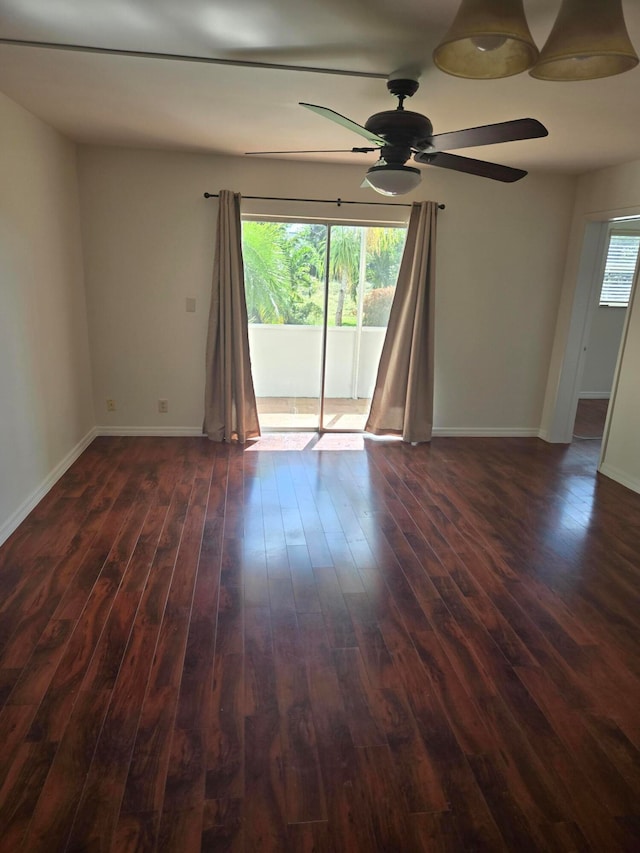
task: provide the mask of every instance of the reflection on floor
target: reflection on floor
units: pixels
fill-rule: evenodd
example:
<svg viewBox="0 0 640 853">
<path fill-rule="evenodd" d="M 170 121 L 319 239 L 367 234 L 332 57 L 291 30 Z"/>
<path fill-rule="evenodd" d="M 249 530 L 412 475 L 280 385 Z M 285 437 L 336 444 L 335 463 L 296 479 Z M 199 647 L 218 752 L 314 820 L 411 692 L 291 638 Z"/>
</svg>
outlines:
<svg viewBox="0 0 640 853">
<path fill-rule="evenodd" d="M 319 399 L 310 397 L 257 397 L 257 404 L 261 429 L 317 429 L 319 425 Z M 370 405 L 370 398 L 325 398 L 324 411 L 324 428 L 334 430 L 363 430 Z"/>
<path fill-rule="evenodd" d="M 282 432 L 268 431 L 258 438 L 250 440 L 244 447 L 245 452 L 272 451 L 346 451 L 363 451 L 367 445 L 401 443 L 401 436 L 375 436 L 363 433 L 328 432 L 321 434 L 317 432 L 303 431 L 286 431 Z"/>
</svg>

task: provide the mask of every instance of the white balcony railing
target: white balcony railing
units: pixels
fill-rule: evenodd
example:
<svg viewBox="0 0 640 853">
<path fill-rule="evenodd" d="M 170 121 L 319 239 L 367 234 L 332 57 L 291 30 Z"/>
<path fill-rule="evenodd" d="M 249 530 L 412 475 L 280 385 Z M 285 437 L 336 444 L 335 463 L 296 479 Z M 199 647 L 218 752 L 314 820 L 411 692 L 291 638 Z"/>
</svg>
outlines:
<svg viewBox="0 0 640 853">
<path fill-rule="evenodd" d="M 322 339 L 322 326 L 250 324 L 249 331 L 252 367 L 256 397 L 317 397 L 320 392 L 320 382 Z M 333 398 L 368 398 L 372 395 L 380 356 L 386 331 L 385 327 L 330 327 L 327 332 L 327 354 L 325 396 Z"/>
</svg>

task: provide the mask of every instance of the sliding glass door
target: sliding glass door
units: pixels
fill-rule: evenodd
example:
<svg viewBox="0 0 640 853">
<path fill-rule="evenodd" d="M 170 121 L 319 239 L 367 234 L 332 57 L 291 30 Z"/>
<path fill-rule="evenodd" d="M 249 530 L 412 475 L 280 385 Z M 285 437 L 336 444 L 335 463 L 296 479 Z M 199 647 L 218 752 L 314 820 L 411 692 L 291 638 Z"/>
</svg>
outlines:
<svg viewBox="0 0 640 853">
<path fill-rule="evenodd" d="M 243 225 L 243 248 L 252 368 L 262 430 L 310 430 L 361 431 L 365 426 L 405 238 L 405 228 L 315 223 L 299 223 L 244 220 Z"/>
<path fill-rule="evenodd" d="M 329 273 L 324 395 L 322 427 L 326 430 L 348 431 L 364 429 L 369 409 L 398 273 L 406 232 L 404 228 L 331 225 L 330 232 Z"/>
</svg>

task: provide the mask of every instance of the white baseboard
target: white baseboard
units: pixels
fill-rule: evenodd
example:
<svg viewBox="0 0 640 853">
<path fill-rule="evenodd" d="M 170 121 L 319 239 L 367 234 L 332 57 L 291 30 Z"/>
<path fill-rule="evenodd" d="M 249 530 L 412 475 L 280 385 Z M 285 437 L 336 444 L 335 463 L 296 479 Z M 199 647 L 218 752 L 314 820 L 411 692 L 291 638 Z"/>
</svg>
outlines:
<svg viewBox="0 0 640 853">
<path fill-rule="evenodd" d="M 571 432 L 563 437 L 559 438 L 551 438 L 551 432 L 545 429 L 541 429 L 536 433 L 537 437 L 546 442 L 552 444 L 560 444 L 567 445 L 572 443 L 573 437 Z"/>
<path fill-rule="evenodd" d="M 127 436 L 172 437 L 204 437 L 202 428 L 194 427 L 152 427 L 148 426 L 140 427 L 133 426 L 129 427 L 96 426 L 96 434 L 100 436 Z"/>
<path fill-rule="evenodd" d="M 203 429 L 196 427 L 173 427 L 135 426 L 119 427 L 100 425 L 96 427 L 96 435 L 103 436 L 140 436 L 185 437 L 196 436 L 203 437 Z M 538 429 L 520 428 L 475 428 L 471 427 L 449 428 L 433 428 L 433 436 L 440 437 L 539 437 Z M 271 430 L 264 430 L 265 434 Z"/>
<path fill-rule="evenodd" d="M 12 515 L 0 526 L 0 545 L 5 542 L 8 538 L 49 491 L 53 486 L 89 445 L 98 434 L 96 429 L 92 428 L 58 464 Z"/>
<path fill-rule="evenodd" d="M 432 433 L 434 437 L 501 437 L 505 438 L 514 437 L 539 437 L 539 433 L 537 429 L 522 428 L 474 428 L 470 427 L 452 428 L 441 427 L 443 428 L 434 428 Z"/>
<path fill-rule="evenodd" d="M 579 393 L 579 399 L 610 399 L 611 395 L 611 392 L 584 391 Z"/>
<path fill-rule="evenodd" d="M 605 463 L 598 469 L 600 473 L 628 488 L 637 493 L 640 493 L 640 480 L 634 477 L 630 477 L 627 473 L 623 472 L 616 468 Z"/>
</svg>

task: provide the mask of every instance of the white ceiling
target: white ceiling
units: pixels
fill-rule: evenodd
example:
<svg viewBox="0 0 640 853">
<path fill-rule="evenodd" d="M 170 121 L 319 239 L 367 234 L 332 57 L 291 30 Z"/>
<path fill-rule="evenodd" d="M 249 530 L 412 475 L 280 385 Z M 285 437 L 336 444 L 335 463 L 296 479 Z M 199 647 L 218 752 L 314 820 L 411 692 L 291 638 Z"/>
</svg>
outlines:
<svg viewBox="0 0 640 853">
<path fill-rule="evenodd" d="M 497 81 L 465 81 L 440 73 L 432 64 L 431 52 L 445 32 L 458 6 L 455 0 L 130 0 L 0 0 L 0 38 L 284 65 L 316 67 L 380 75 L 380 79 L 303 71 L 248 67 L 169 59 L 94 53 L 0 43 L 0 90 L 75 141 L 237 154 L 252 150 L 347 148 L 364 143 L 358 136 L 298 106 L 299 100 L 325 105 L 363 124 L 370 114 L 396 106 L 385 87 L 384 77 L 400 68 L 415 65 L 421 70 L 420 89 L 406 107 L 430 116 L 436 133 L 517 118 L 534 117 L 546 124 L 549 138 L 482 148 L 481 154 L 465 153 L 523 168 L 579 172 L 640 158 L 640 66 L 629 73 L 597 81 L 570 83 L 537 82 L 526 74 Z M 561 0 L 524 0 L 530 28 L 539 48 L 545 42 Z M 635 48 L 640 51 L 640 1 L 624 0 L 625 18 Z M 375 154 L 307 155 L 307 159 L 373 164 Z"/>
</svg>

